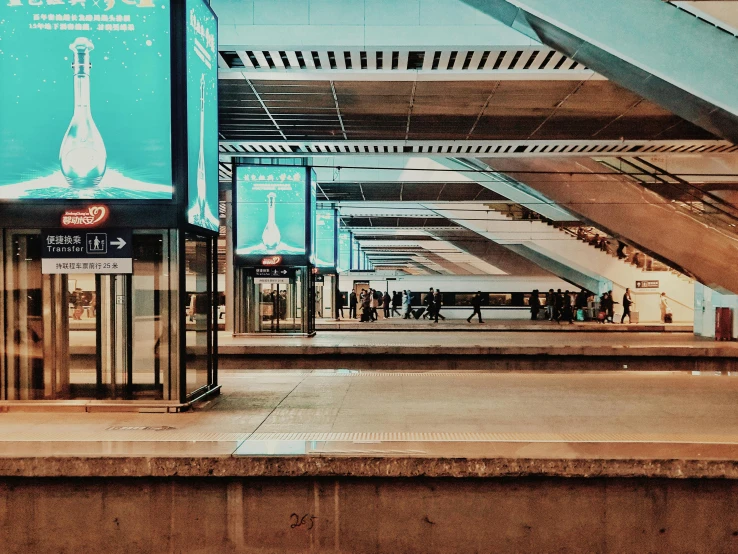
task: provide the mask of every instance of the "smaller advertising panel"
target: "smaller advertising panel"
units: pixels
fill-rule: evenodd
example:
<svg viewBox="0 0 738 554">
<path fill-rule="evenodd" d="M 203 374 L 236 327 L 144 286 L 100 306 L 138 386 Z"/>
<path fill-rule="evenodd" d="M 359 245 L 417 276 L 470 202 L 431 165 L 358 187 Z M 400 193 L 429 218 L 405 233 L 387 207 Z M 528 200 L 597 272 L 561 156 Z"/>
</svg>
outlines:
<svg viewBox="0 0 738 554">
<path fill-rule="evenodd" d="M 351 267 L 351 235 L 349 231 L 345 230 L 339 230 L 339 245 L 338 270 L 340 272 L 350 271 Z"/>
<path fill-rule="evenodd" d="M 239 166 L 236 170 L 235 201 L 236 209 L 235 254 L 239 256 L 306 256 L 307 169 L 300 167 L 270 166 Z"/>
<path fill-rule="evenodd" d="M 360 259 L 361 257 L 360 246 L 358 242 L 355 237 L 352 237 L 352 245 L 351 268 L 353 270 L 360 270 Z"/>
<path fill-rule="evenodd" d="M 81 230 L 57 229 L 42 231 L 42 274 L 132 274 L 132 233 L 129 229 Z"/>
<path fill-rule="evenodd" d="M 217 53 L 217 20 L 203 0 L 187 0 L 187 81 L 188 167 L 188 196 L 187 221 L 192 224 L 216 232 L 219 228 L 218 211 L 218 143 Z"/>
<path fill-rule="evenodd" d="M 315 265 L 321 268 L 334 268 L 336 265 L 336 219 L 335 210 L 331 209 L 318 209 L 316 212 L 316 242 Z"/>
</svg>

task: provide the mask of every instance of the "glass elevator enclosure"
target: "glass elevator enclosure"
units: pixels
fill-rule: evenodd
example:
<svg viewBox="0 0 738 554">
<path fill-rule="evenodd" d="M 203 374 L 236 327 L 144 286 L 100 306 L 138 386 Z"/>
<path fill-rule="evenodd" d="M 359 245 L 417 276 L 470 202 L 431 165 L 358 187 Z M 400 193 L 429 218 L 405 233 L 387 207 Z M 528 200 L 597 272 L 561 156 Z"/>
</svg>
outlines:
<svg viewBox="0 0 738 554">
<path fill-rule="evenodd" d="M 170 230 L 137 230 L 133 232 L 133 270 L 131 274 L 41 274 L 41 232 L 37 229 L 11 229 L 3 232 L 0 254 L 0 286 L 2 302 L 0 319 L 0 401 L 55 400 L 116 400 L 161 401 L 163 406 L 182 403 L 212 389 L 216 385 L 217 373 L 214 350 L 217 343 L 216 324 L 213 239 Z M 181 294 L 180 250 L 184 251 L 185 294 Z M 185 343 L 183 358 L 180 342 L 183 338 Z"/>
</svg>

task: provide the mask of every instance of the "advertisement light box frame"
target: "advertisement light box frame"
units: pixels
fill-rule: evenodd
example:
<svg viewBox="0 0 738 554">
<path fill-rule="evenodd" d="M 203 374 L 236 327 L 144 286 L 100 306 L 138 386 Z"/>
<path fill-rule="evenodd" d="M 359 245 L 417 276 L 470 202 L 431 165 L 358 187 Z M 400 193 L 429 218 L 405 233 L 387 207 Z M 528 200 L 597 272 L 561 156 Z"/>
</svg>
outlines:
<svg viewBox="0 0 738 554">
<path fill-rule="evenodd" d="M 187 36 L 188 14 L 184 2 L 170 2 L 163 0 L 153 0 L 156 5 L 165 2 L 169 18 L 169 67 L 167 92 L 170 96 L 170 115 L 168 119 L 170 146 L 171 181 L 172 185 L 171 198 L 130 198 L 126 199 L 93 197 L 83 198 L 0 198 L 0 217 L 4 228 L 29 228 L 29 208 L 35 228 L 56 228 L 64 211 L 72 208 L 83 210 L 92 205 L 104 204 L 110 209 L 110 218 L 102 227 L 160 228 L 186 228 L 198 234 L 217 235 L 218 231 L 212 231 L 187 223 L 188 187 L 187 86 Z M 67 69 L 69 74 L 69 89 L 73 87 L 72 51 L 70 51 Z M 37 9 L 51 10 L 60 6 L 49 6 L 45 4 Z M 215 17 L 214 13 L 205 0 L 201 0 L 203 4 Z M 73 32 L 69 35 L 76 39 L 78 33 Z M 93 50 L 92 55 L 105 55 Z M 88 11 L 93 4 L 88 1 L 87 5 Z M 91 86 L 94 91 L 95 83 L 92 78 Z M 91 72 L 95 71 L 93 58 Z M 95 106 L 93 101 L 92 109 L 94 117 Z M 0 8 L 8 9 L 4 3 Z M 27 155 L 34 156 L 33 150 Z M 23 7 L 28 3 L 23 0 Z M 0 113 L 0 121 L 4 115 Z"/>
<path fill-rule="evenodd" d="M 265 256 L 281 256 L 281 266 L 310 266 L 312 243 L 313 197 L 312 176 L 308 166 L 284 165 L 235 164 L 233 170 L 233 230 L 234 242 L 233 251 L 236 264 L 242 267 L 258 267 Z M 280 176 L 299 172 L 303 183 L 301 191 L 289 190 L 284 193 L 302 193 L 299 202 L 278 202 L 279 190 L 259 191 L 265 193 L 263 199 L 259 202 L 243 200 L 244 193 L 239 184 L 239 178 L 244 172 L 252 171 L 265 175 L 264 184 L 283 185 L 288 182 L 286 176 L 283 181 Z M 304 246 L 293 247 L 283 240 L 284 229 L 278 227 L 285 224 L 283 218 L 277 220 L 278 208 L 285 205 L 300 206 L 305 217 L 297 224 L 303 229 L 299 234 L 299 241 L 304 237 Z M 271 239 L 281 246 L 270 248 L 264 243 L 264 236 L 270 233 L 274 235 Z M 247 222 L 250 216 L 254 220 L 247 223 L 253 225 L 249 238 L 244 237 L 244 233 L 249 233 L 242 224 Z M 279 230 L 278 235 L 266 228 L 275 223 Z M 300 252 L 291 252 L 280 247 L 299 248 Z M 288 230 L 286 236 L 293 238 L 299 233 Z M 271 173 L 273 180 L 266 180 Z M 275 195 L 270 201 L 269 194 Z M 287 225 L 295 225 L 294 220 Z"/>
</svg>

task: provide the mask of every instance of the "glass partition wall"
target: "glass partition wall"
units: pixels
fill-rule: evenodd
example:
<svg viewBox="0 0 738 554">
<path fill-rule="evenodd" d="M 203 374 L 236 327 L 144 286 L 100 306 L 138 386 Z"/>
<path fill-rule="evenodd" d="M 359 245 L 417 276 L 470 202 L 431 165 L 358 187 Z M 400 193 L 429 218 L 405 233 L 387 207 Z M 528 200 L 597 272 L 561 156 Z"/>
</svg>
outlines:
<svg viewBox="0 0 738 554">
<path fill-rule="evenodd" d="M 217 375 L 214 352 L 217 344 L 215 302 L 217 290 L 214 267 L 217 258 L 212 237 L 201 237 L 172 230 L 134 230 L 133 235 L 133 274 L 41 274 L 41 230 L 0 230 L 0 401 L 93 399 L 183 402 L 215 388 Z M 187 270 L 183 281 L 179 262 L 181 245 Z M 182 339 L 186 340 L 186 358 L 180 357 Z M 179 294 L 183 285 L 188 294 Z M 179 237 L 183 237 L 185 244 L 179 245 Z"/>
</svg>

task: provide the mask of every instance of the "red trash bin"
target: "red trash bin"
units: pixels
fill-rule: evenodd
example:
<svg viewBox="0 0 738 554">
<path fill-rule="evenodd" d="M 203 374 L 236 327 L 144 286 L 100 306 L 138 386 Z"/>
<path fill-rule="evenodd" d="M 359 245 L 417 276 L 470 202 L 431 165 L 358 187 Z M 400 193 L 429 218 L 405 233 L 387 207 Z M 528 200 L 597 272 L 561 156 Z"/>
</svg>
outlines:
<svg viewBox="0 0 738 554">
<path fill-rule="evenodd" d="M 732 308 L 718 307 L 716 309 L 715 332 L 715 341 L 724 340 L 733 340 L 733 312 Z"/>
</svg>

